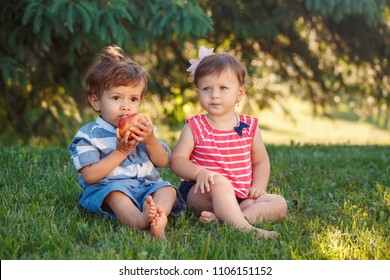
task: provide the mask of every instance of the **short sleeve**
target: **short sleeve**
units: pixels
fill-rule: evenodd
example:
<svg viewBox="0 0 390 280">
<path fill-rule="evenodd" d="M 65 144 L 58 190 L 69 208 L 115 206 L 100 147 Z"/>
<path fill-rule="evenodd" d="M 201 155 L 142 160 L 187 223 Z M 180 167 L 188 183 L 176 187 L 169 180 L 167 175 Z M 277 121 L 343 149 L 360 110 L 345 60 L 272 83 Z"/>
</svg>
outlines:
<svg viewBox="0 0 390 280">
<path fill-rule="evenodd" d="M 100 161 L 100 151 L 91 143 L 90 139 L 82 137 L 80 131 L 72 141 L 68 149 L 70 154 L 72 163 L 76 170 L 80 171 L 79 170 L 84 167 L 98 162 Z"/>
</svg>

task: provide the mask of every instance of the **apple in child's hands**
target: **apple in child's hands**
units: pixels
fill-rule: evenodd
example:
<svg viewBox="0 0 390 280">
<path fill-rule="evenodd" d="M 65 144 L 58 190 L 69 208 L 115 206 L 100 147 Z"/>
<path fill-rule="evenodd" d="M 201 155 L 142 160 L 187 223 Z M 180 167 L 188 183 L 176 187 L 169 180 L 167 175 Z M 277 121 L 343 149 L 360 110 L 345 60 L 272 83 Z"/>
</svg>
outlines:
<svg viewBox="0 0 390 280">
<path fill-rule="evenodd" d="M 146 118 L 144 115 L 137 113 L 133 113 L 133 114 L 121 118 L 118 123 L 119 133 L 122 138 L 124 137 L 127 131 L 130 131 L 130 134 L 128 138 L 129 141 L 133 139 L 132 134 L 131 128 L 133 128 L 137 130 L 141 130 L 138 126 L 134 125 L 138 122 L 140 122 L 147 119 Z"/>
</svg>

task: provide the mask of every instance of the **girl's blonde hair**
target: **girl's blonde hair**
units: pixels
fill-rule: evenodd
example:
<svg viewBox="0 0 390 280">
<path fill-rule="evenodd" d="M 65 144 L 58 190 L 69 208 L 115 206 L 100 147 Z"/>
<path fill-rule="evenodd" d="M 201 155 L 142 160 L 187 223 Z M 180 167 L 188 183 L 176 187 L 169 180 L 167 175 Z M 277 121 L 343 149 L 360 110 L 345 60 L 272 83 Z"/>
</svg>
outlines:
<svg viewBox="0 0 390 280">
<path fill-rule="evenodd" d="M 194 82 L 196 86 L 198 81 L 198 80 L 203 77 L 211 74 L 215 74 L 219 75 L 223 71 L 229 69 L 233 71 L 241 85 L 246 85 L 246 71 L 244 65 L 234 57 L 227 53 L 219 53 L 213 54 L 203 58 L 197 67 L 194 74 Z"/>
</svg>

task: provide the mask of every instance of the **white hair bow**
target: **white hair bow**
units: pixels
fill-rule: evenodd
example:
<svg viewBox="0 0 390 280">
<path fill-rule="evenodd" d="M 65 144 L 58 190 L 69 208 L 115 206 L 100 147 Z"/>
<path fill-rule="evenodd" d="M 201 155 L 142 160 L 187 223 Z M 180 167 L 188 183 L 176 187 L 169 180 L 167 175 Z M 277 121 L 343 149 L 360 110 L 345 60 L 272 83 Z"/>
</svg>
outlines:
<svg viewBox="0 0 390 280">
<path fill-rule="evenodd" d="M 197 67 L 202 60 L 206 57 L 212 55 L 213 53 L 214 48 L 211 48 L 209 49 L 204 46 L 202 46 L 199 48 L 198 55 L 199 59 L 190 59 L 189 61 L 191 65 L 186 71 L 191 73 L 192 78 L 193 77 Z"/>
</svg>

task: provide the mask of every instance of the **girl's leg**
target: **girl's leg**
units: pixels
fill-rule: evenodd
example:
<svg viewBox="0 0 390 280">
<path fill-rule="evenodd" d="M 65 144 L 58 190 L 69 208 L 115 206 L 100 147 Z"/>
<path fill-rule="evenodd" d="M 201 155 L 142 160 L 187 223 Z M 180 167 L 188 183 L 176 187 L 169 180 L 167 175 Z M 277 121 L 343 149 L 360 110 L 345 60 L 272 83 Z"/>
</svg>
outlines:
<svg viewBox="0 0 390 280">
<path fill-rule="evenodd" d="M 201 222 L 206 223 L 210 223 L 216 221 L 218 221 L 217 216 L 216 217 L 215 213 L 208 211 L 202 211 L 199 219 L 200 219 Z"/>
<path fill-rule="evenodd" d="M 260 224 L 266 221 L 270 221 L 271 222 L 280 220 L 286 215 L 287 209 L 287 202 L 282 196 L 269 194 L 265 194 L 257 198 L 256 200 L 252 199 L 247 199 L 241 202 L 240 207 L 243 214 L 248 220 L 252 224 Z"/>
<path fill-rule="evenodd" d="M 214 213 L 218 220 L 234 225 L 237 228 L 247 230 L 257 230 L 257 235 L 266 238 L 270 237 L 275 238 L 279 235 L 272 231 L 267 231 L 256 228 L 249 224 L 242 213 L 235 196 L 233 188 L 229 180 L 222 176 L 215 176 L 215 184 L 211 187 L 211 191 L 208 193 L 194 193 L 194 188 L 191 189 L 188 195 L 187 200 L 189 207 Z"/>
<path fill-rule="evenodd" d="M 155 217 L 157 213 L 157 209 L 155 205 L 151 196 L 148 196 L 144 203 L 142 212 L 135 206 L 133 202 L 128 196 L 123 193 L 119 191 L 113 191 L 105 198 L 104 202 L 109 208 L 117 217 L 121 222 L 131 227 L 136 228 L 143 230 L 149 228 L 151 223 Z"/>
</svg>

